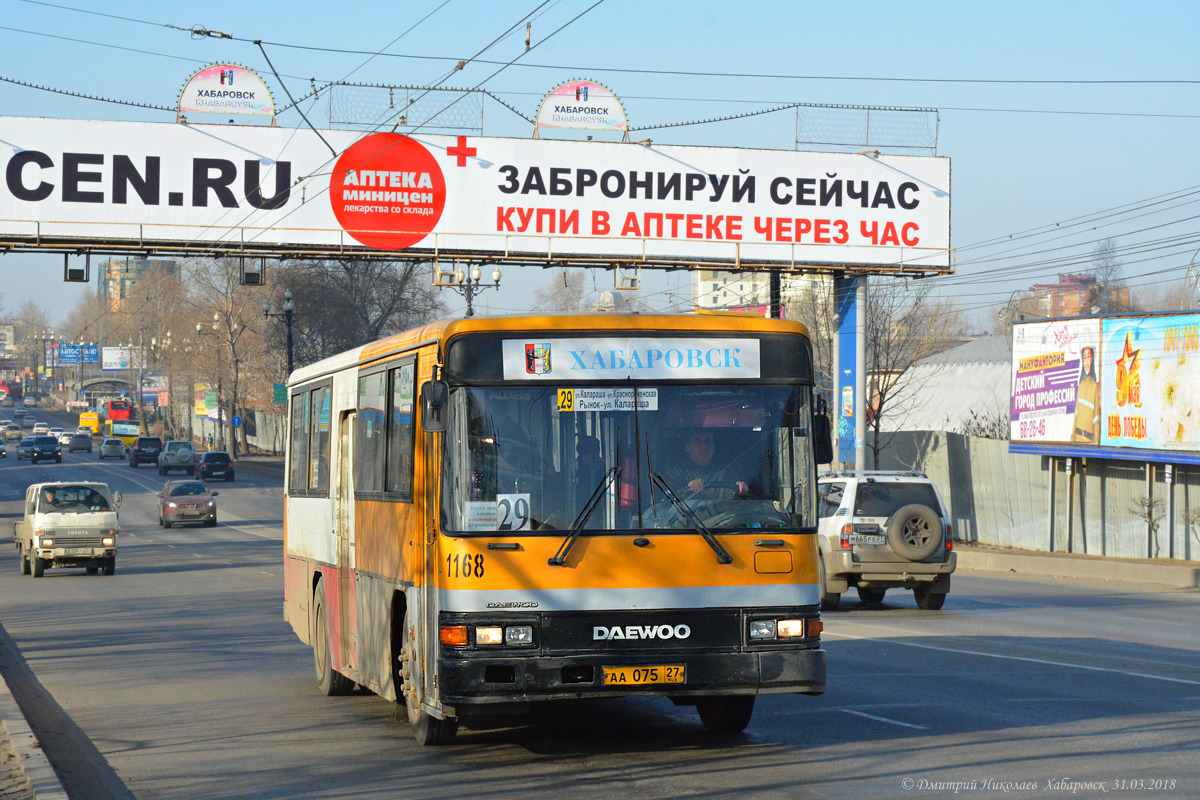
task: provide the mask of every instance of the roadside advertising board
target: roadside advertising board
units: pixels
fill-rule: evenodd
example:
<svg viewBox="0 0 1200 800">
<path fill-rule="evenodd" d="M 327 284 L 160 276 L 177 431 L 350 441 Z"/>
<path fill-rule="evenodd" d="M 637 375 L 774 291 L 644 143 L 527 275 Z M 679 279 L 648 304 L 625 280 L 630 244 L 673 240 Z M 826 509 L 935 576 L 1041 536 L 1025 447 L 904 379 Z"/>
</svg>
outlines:
<svg viewBox="0 0 1200 800">
<path fill-rule="evenodd" d="M 1200 451 L 1200 314 L 1133 318 L 1107 318 L 1103 320 L 1102 350 L 1106 376 L 1102 384 L 1103 445 L 1116 447 Z"/>
<path fill-rule="evenodd" d="M 950 161 L 946 157 L 785 151 L 607 142 L 325 131 L 320 136 L 308 129 L 0 117 L 0 137 L 9 145 L 0 154 L 0 242 L 101 241 L 173 246 L 286 247 L 326 253 L 354 247 L 416 255 L 449 254 L 534 261 L 593 258 L 644 262 L 891 266 L 950 271 Z"/>
<path fill-rule="evenodd" d="M 1101 366 L 1096 357 L 1100 336 L 1100 321 L 1094 318 L 1017 324 L 1013 328 L 1012 387 L 1010 441 L 1099 444 L 1099 433 L 1094 399 L 1100 397 L 1097 388 Z M 1083 367 L 1085 357 L 1089 362 L 1089 370 Z"/>
<path fill-rule="evenodd" d="M 1016 324 L 1013 328 L 1012 391 L 1010 442 L 1017 444 L 1049 444 L 1102 449 L 1090 451 L 1101 456 L 1106 448 L 1187 453 L 1200 451 L 1200 313 L 1070 319 Z"/>
</svg>

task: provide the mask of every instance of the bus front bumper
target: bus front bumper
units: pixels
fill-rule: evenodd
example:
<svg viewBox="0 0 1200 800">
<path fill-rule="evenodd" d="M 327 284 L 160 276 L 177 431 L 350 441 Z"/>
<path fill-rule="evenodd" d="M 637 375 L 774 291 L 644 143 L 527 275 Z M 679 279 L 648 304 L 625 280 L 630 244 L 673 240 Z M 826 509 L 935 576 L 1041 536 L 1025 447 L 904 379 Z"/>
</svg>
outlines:
<svg viewBox="0 0 1200 800">
<path fill-rule="evenodd" d="M 733 653 L 639 655 L 636 659 L 627 654 L 563 657 L 439 658 L 439 681 L 443 702 L 452 707 L 549 700 L 633 696 L 667 696 L 678 698 L 718 695 L 790 693 L 823 694 L 826 680 L 826 652 L 822 648 Z M 684 666 L 684 681 L 679 683 L 655 683 L 635 685 L 604 685 L 604 669 L 644 667 L 651 666 Z"/>
</svg>

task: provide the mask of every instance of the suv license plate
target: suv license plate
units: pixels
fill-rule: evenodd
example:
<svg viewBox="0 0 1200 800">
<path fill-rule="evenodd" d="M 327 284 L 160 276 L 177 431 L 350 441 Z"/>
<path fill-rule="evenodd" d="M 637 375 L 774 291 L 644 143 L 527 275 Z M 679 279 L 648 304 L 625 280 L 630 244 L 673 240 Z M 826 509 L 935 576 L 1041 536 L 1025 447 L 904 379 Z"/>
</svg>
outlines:
<svg viewBox="0 0 1200 800">
<path fill-rule="evenodd" d="M 882 545 L 886 543 L 886 537 L 882 534 L 852 534 L 848 535 L 848 540 L 851 545 L 859 544 L 864 545 Z"/>
<path fill-rule="evenodd" d="M 607 686 L 616 685 L 638 685 L 668 683 L 686 683 L 685 670 L 684 665 L 667 665 L 665 666 L 618 667 L 603 667 L 603 685 Z"/>
</svg>

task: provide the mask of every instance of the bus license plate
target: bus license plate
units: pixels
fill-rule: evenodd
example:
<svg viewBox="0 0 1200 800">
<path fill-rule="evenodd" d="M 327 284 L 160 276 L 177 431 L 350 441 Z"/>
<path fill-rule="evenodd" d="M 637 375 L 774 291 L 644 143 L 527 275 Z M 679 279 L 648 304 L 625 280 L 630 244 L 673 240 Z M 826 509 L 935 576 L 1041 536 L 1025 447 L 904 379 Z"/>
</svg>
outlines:
<svg viewBox="0 0 1200 800">
<path fill-rule="evenodd" d="M 669 683 L 682 683 L 686 681 L 684 665 L 663 665 L 659 666 L 625 667 L 602 667 L 604 686 L 627 685 L 639 685 Z"/>
<path fill-rule="evenodd" d="M 886 541 L 885 535 L 881 534 L 850 534 L 847 539 L 851 545 L 859 544 L 864 545 L 883 545 Z"/>
</svg>

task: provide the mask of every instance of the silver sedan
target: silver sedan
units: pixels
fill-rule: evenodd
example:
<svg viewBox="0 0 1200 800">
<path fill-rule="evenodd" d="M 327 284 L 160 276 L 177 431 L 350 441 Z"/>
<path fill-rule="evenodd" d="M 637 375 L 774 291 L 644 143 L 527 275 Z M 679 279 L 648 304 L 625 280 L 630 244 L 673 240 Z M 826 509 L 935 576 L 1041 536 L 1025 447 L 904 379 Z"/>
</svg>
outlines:
<svg viewBox="0 0 1200 800">
<path fill-rule="evenodd" d="M 122 440 L 115 438 L 105 438 L 100 446 L 98 453 L 98 459 L 102 460 L 106 458 L 115 458 L 122 461 L 126 456 L 126 448 Z"/>
</svg>

